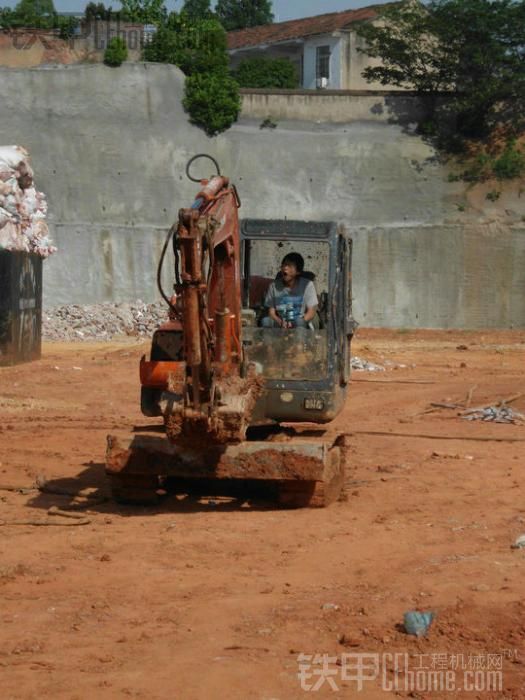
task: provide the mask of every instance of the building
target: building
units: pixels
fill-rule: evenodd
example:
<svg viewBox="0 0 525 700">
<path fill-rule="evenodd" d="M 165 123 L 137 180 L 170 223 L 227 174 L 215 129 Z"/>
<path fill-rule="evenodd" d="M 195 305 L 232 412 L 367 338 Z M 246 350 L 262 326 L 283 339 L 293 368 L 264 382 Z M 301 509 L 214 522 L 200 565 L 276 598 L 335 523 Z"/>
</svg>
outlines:
<svg viewBox="0 0 525 700">
<path fill-rule="evenodd" d="M 365 42 L 355 32 L 356 23 L 375 20 L 382 6 L 378 5 L 358 9 L 331 13 L 228 32 L 228 49 L 230 56 L 231 66 L 234 70 L 243 59 L 257 57 L 290 59 L 296 66 L 301 88 L 309 89 L 347 89 L 358 90 L 385 89 L 381 84 L 368 83 L 362 76 L 362 71 L 368 66 L 378 65 L 377 61 L 359 52 L 358 48 L 363 48 Z"/>
</svg>

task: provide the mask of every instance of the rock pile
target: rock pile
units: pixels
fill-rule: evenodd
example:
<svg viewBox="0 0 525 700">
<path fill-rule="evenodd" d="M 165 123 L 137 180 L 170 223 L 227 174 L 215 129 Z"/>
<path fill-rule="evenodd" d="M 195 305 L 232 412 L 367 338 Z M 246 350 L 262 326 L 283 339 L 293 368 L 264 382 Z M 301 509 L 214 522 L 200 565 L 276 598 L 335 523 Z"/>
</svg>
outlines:
<svg viewBox="0 0 525 700">
<path fill-rule="evenodd" d="M 168 319 L 168 309 L 164 300 L 148 304 L 139 300 L 134 302 L 112 303 L 104 303 L 92 305 L 67 305 L 43 311 L 42 335 L 44 340 L 59 341 L 74 341 L 109 340 L 115 337 L 124 335 L 142 337 L 150 337 L 157 327 Z"/>
</svg>

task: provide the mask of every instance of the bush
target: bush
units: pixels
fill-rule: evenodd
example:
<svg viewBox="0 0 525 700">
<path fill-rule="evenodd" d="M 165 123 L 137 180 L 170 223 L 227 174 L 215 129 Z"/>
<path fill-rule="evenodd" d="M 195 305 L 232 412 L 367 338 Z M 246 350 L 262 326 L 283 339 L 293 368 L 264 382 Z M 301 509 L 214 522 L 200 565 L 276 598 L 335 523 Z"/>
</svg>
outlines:
<svg viewBox="0 0 525 700">
<path fill-rule="evenodd" d="M 520 177 L 525 170 L 525 154 L 516 147 L 515 141 L 510 141 L 503 152 L 500 157 L 496 159 L 493 165 L 493 169 L 494 173 L 498 179 L 512 179 Z"/>
<path fill-rule="evenodd" d="M 237 119 L 241 106 L 237 82 L 224 71 L 220 71 L 212 73 L 196 73 L 186 78 L 185 95 L 183 102 L 184 107 L 190 115 L 191 122 L 203 128 L 208 135 L 212 136 L 229 128 Z"/>
<path fill-rule="evenodd" d="M 298 78 L 295 66 L 292 62 L 286 59 L 278 59 L 250 58 L 240 62 L 239 67 L 234 76 L 241 87 L 246 88 L 285 88 L 292 89 L 298 87 Z"/>
<path fill-rule="evenodd" d="M 186 74 L 184 105 L 193 123 L 203 128 L 208 135 L 214 135 L 230 127 L 237 118 L 240 110 L 240 100 L 237 82 L 228 74 L 227 36 L 224 29 L 217 20 L 212 18 L 194 19 L 184 12 L 178 14 L 174 12 L 169 15 L 166 26 L 160 27 L 150 42 L 144 48 L 144 59 L 148 61 L 176 64 Z"/>
<path fill-rule="evenodd" d="M 120 37 L 113 37 L 110 41 L 104 53 L 104 62 L 106 65 L 115 67 L 120 65 L 128 58 L 128 52 L 126 43 L 124 39 Z"/>
</svg>

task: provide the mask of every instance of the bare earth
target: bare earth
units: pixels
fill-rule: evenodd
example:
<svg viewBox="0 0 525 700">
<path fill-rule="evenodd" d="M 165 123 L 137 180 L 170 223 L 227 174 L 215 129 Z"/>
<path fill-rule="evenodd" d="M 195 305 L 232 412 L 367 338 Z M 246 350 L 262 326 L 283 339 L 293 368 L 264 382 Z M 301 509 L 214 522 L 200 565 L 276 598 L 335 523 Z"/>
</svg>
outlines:
<svg viewBox="0 0 525 700">
<path fill-rule="evenodd" d="M 525 332 L 393 332 L 362 330 L 354 343 L 353 353 L 380 364 L 388 360 L 408 366 L 381 373 L 354 373 L 346 409 L 330 429 L 351 433 L 345 499 L 325 510 L 280 510 L 260 492 L 237 498 L 196 493 L 169 497 L 158 507 L 123 507 L 108 501 L 103 466 L 106 433 L 146 423 L 138 408 L 138 359 L 147 346 L 128 341 L 109 344 L 47 344 L 41 362 L 0 370 L 0 670 L 2 699 L 224 698 L 291 699 L 312 697 L 525 698 L 525 605 L 523 599 L 524 550 L 509 547 L 525 529 L 525 426 L 467 422 L 452 408 L 423 413 L 431 402 L 461 402 L 475 385 L 471 406 L 487 405 L 525 391 Z M 410 669 L 452 671 L 452 685 L 433 692 L 410 685 L 410 674 L 395 674 L 396 659 L 403 672 L 405 655 Z M 426 637 L 407 636 L 402 629 L 403 613 L 410 609 L 431 610 L 437 615 Z M 5 487 L 31 487 L 42 474 L 52 488 L 96 496 L 90 500 L 32 490 L 22 493 Z M 88 525 L 47 513 L 49 507 L 69 508 L 75 500 Z M 487 672 L 502 665 L 502 690 L 491 686 L 495 678 Z M 367 668 L 360 692 L 354 667 L 360 660 Z M 13 523 L 17 520 L 60 522 L 57 527 Z M 525 413 L 525 395 L 510 405 Z M 298 658 L 301 653 L 305 672 L 300 686 Z"/>
</svg>

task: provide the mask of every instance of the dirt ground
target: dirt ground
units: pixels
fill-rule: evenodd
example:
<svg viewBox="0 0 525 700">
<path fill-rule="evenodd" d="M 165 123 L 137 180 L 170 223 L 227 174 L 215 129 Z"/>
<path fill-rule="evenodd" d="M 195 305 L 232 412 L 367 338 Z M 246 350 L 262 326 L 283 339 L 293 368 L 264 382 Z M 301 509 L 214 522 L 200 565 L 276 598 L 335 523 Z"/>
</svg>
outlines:
<svg viewBox="0 0 525 700">
<path fill-rule="evenodd" d="M 419 332 L 359 330 L 352 353 L 378 363 L 395 363 L 384 373 L 354 373 L 346 409 L 329 429 L 351 434 L 345 499 L 324 510 L 281 510 L 259 492 L 232 497 L 210 493 L 169 496 L 159 507 L 121 507 L 108 500 L 103 468 L 106 434 L 146 422 L 138 409 L 138 360 L 147 345 L 129 341 L 107 344 L 46 344 L 40 362 L 0 369 L 0 667 L 2 700 L 45 698 L 134 698 L 155 699 L 248 698 L 283 700 L 308 697 L 525 698 L 525 605 L 523 599 L 524 550 L 509 547 L 525 529 L 524 468 L 525 426 L 465 421 L 454 408 L 426 412 L 432 402 L 461 403 L 474 387 L 471 406 L 488 405 L 525 391 L 525 332 Z M 408 636 L 402 627 L 404 611 L 433 611 L 436 617 L 426 637 Z M 46 514 L 50 507 L 68 508 L 77 502 L 88 523 Z M 31 489 L 42 475 L 51 487 L 93 497 L 86 500 Z M 16 524 L 16 520 L 58 522 L 57 527 Z M 525 395 L 511 406 L 525 413 Z"/>
</svg>

